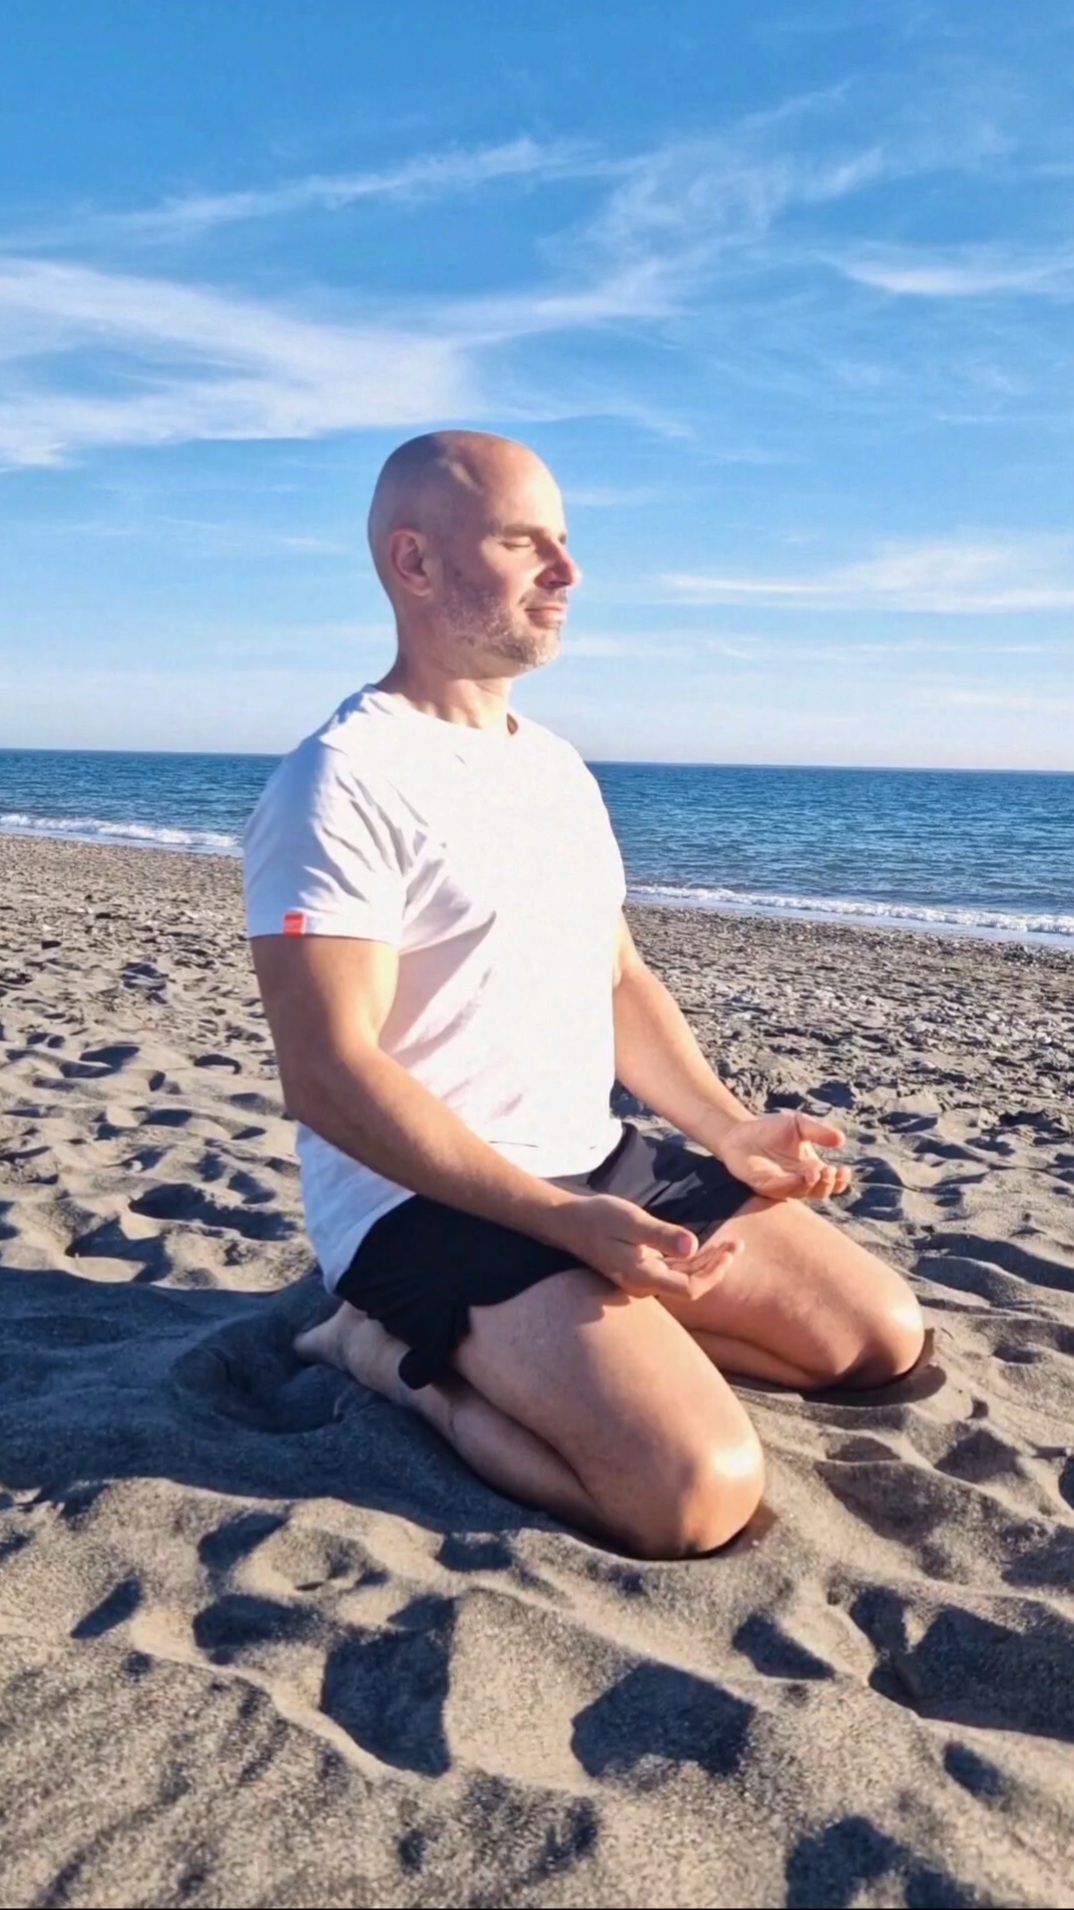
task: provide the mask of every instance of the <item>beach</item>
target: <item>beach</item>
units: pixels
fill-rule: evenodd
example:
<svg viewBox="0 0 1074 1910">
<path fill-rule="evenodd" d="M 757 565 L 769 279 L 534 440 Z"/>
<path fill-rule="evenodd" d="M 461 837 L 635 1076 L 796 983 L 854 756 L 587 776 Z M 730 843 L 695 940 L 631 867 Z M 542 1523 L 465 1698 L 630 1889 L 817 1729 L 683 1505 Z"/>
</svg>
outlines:
<svg viewBox="0 0 1074 1910">
<path fill-rule="evenodd" d="M 231 859 L 0 835 L 0 1792 L 0 1902 L 4 1905 L 1074 1905 L 1074 1444 L 1074 956 L 1048 947 L 660 908 L 631 911 L 638 946 L 675 992 L 710 1058 L 749 1105 L 831 1111 L 847 1128 L 855 1179 L 839 1223 L 911 1277 L 935 1338 L 930 1363 L 887 1394 L 803 1396 L 741 1385 L 770 1461 L 765 1507 L 749 1532 L 717 1558 L 665 1565 L 629 1561 L 501 1498 L 474 1478 L 417 1418 L 292 1355 L 293 1333 L 330 1310 L 304 1235 L 293 1143 L 243 932 L 239 863 Z"/>
</svg>

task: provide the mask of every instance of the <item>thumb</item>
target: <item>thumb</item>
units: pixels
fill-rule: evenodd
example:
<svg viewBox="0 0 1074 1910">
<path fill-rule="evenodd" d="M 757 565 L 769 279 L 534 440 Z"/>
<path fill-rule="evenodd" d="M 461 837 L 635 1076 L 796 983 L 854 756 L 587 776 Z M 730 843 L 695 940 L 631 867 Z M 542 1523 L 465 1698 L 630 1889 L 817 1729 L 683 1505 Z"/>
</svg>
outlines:
<svg viewBox="0 0 1074 1910">
<path fill-rule="evenodd" d="M 697 1252 L 699 1243 L 696 1236 L 688 1230 L 645 1215 L 644 1226 L 639 1229 L 641 1243 L 654 1248 L 665 1256 L 688 1260 Z"/>
<path fill-rule="evenodd" d="M 846 1135 L 842 1130 L 832 1124 L 807 1114 L 797 1113 L 796 1117 L 799 1139 L 830 1149 L 839 1149 L 846 1145 Z"/>
</svg>

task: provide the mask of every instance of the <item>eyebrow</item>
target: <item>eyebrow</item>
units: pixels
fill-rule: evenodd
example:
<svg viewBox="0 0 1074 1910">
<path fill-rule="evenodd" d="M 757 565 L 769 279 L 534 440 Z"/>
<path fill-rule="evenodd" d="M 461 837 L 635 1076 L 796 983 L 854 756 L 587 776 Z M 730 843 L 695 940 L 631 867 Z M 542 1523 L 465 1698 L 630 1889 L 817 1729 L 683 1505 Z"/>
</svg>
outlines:
<svg viewBox="0 0 1074 1910">
<path fill-rule="evenodd" d="M 556 535 L 559 542 L 567 542 L 567 534 L 566 529 L 559 533 L 550 533 L 545 527 L 523 523 L 513 523 L 499 526 L 499 534 L 503 536 L 518 536 L 522 535 L 536 537 L 552 535 Z"/>
</svg>

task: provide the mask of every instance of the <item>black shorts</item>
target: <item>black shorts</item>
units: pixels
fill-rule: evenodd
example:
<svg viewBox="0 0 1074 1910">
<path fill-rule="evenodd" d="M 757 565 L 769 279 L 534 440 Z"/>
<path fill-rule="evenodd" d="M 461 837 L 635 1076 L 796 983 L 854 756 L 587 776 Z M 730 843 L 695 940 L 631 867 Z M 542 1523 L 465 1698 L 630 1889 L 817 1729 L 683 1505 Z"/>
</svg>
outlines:
<svg viewBox="0 0 1074 1910">
<path fill-rule="evenodd" d="M 547 1277 L 578 1264 L 576 1254 L 423 1196 L 412 1196 L 372 1225 L 338 1284 L 336 1293 L 381 1323 L 410 1348 L 400 1365 L 400 1377 L 415 1390 L 442 1376 L 450 1366 L 454 1351 L 469 1329 L 469 1307 L 500 1304 Z M 584 1175 L 556 1177 L 550 1183 L 579 1193 L 610 1194 L 630 1200 L 662 1220 L 687 1226 L 703 1241 L 750 1199 L 750 1189 L 711 1157 L 692 1150 L 678 1140 L 644 1135 L 627 1122 L 619 1144 L 599 1166 Z"/>
</svg>

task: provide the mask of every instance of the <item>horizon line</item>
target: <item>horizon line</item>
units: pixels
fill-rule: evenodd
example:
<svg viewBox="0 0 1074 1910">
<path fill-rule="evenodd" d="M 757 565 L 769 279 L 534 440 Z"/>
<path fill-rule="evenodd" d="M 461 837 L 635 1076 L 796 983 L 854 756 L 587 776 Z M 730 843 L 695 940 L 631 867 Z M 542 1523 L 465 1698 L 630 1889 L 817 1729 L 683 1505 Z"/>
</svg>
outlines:
<svg viewBox="0 0 1074 1910">
<path fill-rule="evenodd" d="M 993 767 L 986 764 L 962 765 L 885 763 L 835 763 L 678 759 L 590 756 L 579 750 L 588 768 L 623 767 L 682 769 L 812 770 L 820 772 L 921 774 L 1074 777 L 1074 768 Z M 0 755 L 82 755 L 241 759 L 282 761 L 291 750 L 161 749 L 140 749 L 124 746 L 22 745 L 0 743 Z"/>
</svg>

